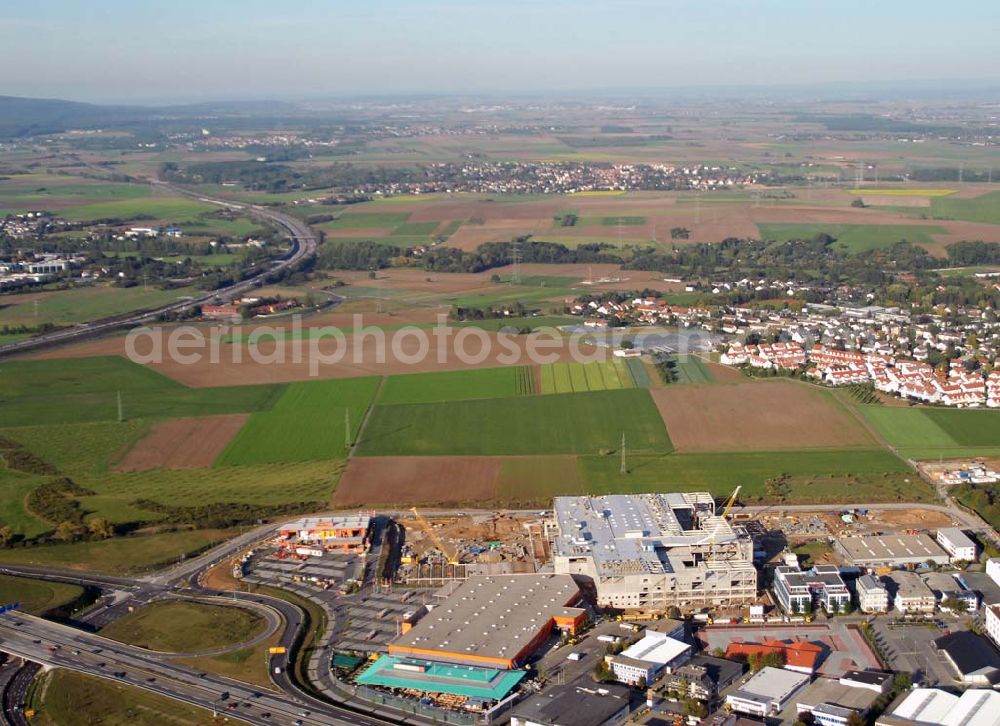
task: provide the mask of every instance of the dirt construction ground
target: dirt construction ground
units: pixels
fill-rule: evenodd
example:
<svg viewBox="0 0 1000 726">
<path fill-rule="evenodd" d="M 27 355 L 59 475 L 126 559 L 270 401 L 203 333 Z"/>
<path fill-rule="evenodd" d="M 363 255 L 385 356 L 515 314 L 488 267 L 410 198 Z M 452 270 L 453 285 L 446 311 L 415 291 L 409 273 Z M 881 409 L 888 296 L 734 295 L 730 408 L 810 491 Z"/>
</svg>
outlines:
<svg viewBox="0 0 1000 726">
<path fill-rule="evenodd" d="M 780 450 L 784 449 L 870 446 L 875 443 L 859 422 L 832 400 L 826 392 L 792 381 L 753 381 L 729 385 L 677 385 L 651 391 L 676 451 Z"/>
<path fill-rule="evenodd" d="M 496 486 L 500 473 L 501 459 L 497 457 L 426 457 L 355 457 L 349 463 L 337 487 L 333 500 L 334 506 L 341 507 L 417 504 L 473 503 L 496 499 Z"/>
<path fill-rule="evenodd" d="M 233 414 L 192 418 L 173 419 L 154 424 L 148 434 L 134 445 L 114 468 L 118 471 L 143 471 L 153 469 L 178 469 L 201 468 L 210 466 L 247 420 L 249 414 Z"/>
</svg>

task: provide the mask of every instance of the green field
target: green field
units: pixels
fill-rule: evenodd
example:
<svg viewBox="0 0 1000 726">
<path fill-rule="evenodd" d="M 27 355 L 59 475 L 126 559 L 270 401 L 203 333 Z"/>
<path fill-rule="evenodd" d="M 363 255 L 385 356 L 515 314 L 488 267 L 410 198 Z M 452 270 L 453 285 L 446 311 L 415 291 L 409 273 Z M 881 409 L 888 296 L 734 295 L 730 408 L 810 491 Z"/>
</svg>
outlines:
<svg viewBox="0 0 1000 726">
<path fill-rule="evenodd" d="M 345 458 L 347 451 L 346 416 L 350 419 L 350 439 L 354 441 L 364 417 L 379 387 L 381 379 L 376 377 L 291 383 L 270 410 L 254 413 L 219 458 L 215 465 L 249 465 Z"/>
<path fill-rule="evenodd" d="M 714 379 L 711 372 L 700 357 L 693 355 L 682 355 L 675 357 L 676 364 L 674 369 L 677 383 L 688 384 L 696 384 L 711 383 Z"/>
<path fill-rule="evenodd" d="M 158 307 L 174 301 L 189 298 L 199 293 L 192 287 L 161 290 L 151 286 L 147 289 L 140 286 L 125 288 L 103 285 L 94 285 L 75 289 L 20 295 L 6 295 L 0 298 L 0 324 L 33 326 L 48 323 L 62 326 L 87 322 L 142 309 Z"/>
<path fill-rule="evenodd" d="M 19 603 L 19 610 L 31 614 L 40 615 L 75 601 L 84 593 L 83 588 L 75 585 L 4 575 L 0 575 L 0 603 L 6 604 Z"/>
<path fill-rule="evenodd" d="M 336 229 L 397 228 L 408 220 L 410 213 L 406 212 L 348 212 L 332 222 L 324 224 L 321 228 Z"/>
<path fill-rule="evenodd" d="M 568 453 L 597 453 L 618 449 L 624 431 L 629 449 L 638 451 L 665 452 L 671 450 L 670 441 L 653 401 L 646 390 L 631 389 L 557 395 L 420 404 L 380 405 L 375 407 L 359 447 L 361 455 L 501 455 Z"/>
<path fill-rule="evenodd" d="M 936 219 L 951 219 L 990 224 L 1000 224 L 1000 191 L 995 191 L 972 198 L 940 197 L 932 199 L 930 209 L 932 217 Z"/>
<path fill-rule="evenodd" d="M 546 364 L 541 367 L 541 393 L 546 394 L 614 390 L 633 387 L 633 378 L 622 360 L 615 358 L 611 360 L 587 363 L 577 362 Z"/>
<path fill-rule="evenodd" d="M 526 366 L 508 366 L 504 367 L 423 373 L 390 376 L 385 381 L 379 400 L 380 404 L 408 404 L 509 397 L 534 394 L 534 381 L 531 369 Z"/>
<path fill-rule="evenodd" d="M 242 608 L 178 600 L 166 600 L 152 603 L 102 628 L 99 635 L 120 642 L 156 651 L 176 653 L 199 653 L 246 642 L 263 632 L 267 623 L 263 617 Z"/>
<path fill-rule="evenodd" d="M 0 363 L 0 399 L 3 403 L 2 426 L 23 426 L 64 422 L 108 421 L 118 419 L 117 396 L 121 392 L 124 418 L 167 418 L 256 411 L 269 408 L 284 392 L 285 384 L 198 389 L 189 388 L 150 369 L 116 356 L 28 361 L 9 361 Z"/>
<path fill-rule="evenodd" d="M 393 237 L 402 236 L 429 236 L 439 226 L 439 222 L 435 221 L 430 221 L 426 222 L 405 222 L 394 228 L 391 234 Z"/>
<path fill-rule="evenodd" d="M 640 226 L 646 224 L 647 220 L 645 216 L 629 215 L 624 216 L 609 216 L 601 218 L 600 223 L 604 226 Z"/>
<path fill-rule="evenodd" d="M 913 244 L 931 246 L 936 245 L 933 235 L 947 233 L 942 227 L 930 225 L 876 225 L 759 223 L 758 230 L 763 239 L 779 241 L 786 241 L 794 239 L 811 239 L 819 234 L 824 233 L 836 238 L 835 247 L 851 253 L 856 253 L 891 246 L 904 239 Z"/>
<path fill-rule="evenodd" d="M 46 210 L 58 213 L 56 206 L 62 206 L 68 202 L 81 201 L 95 202 L 109 200 L 131 199 L 150 196 L 151 188 L 146 185 L 134 185 L 90 180 L 80 177 L 66 176 L 50 174 L 16 174 L 0 180 L 0 207 L 7 209 L 22 210 Z"/>
<path fill-rule="evenodd" d="M 873 425 L 883 438 L 904 456 L 914 459 L 925 459 L 996 455 L 1000 453 L 1000 411 L 920 407 L 895 407 L 866 405 L 857 407 L 869 423 Z"/>
<path fill-rule="evenodd" d="M 182 197 L 143 197 L 145 198 L 127 199 L 70 207 L 60 210 L 60 215 L 70 221 L 90 221 L 104 219 L 129 219 L 141 217 L 179 224 L 197 219 L 203 214 L 218 211 L 218 206 Z"/>
<path fill-rule="evenodd" d="M 177 561 L 181 555 L 191 555 L 239 534 L 239 530 L 225 530 L 205 529 L 139 536 L 121 537 L 108 540 L 18 548 L 0 549 L 0 562 L 75 569 L 118 575 L 127 575 L 150 570 Z"/>
</svg>

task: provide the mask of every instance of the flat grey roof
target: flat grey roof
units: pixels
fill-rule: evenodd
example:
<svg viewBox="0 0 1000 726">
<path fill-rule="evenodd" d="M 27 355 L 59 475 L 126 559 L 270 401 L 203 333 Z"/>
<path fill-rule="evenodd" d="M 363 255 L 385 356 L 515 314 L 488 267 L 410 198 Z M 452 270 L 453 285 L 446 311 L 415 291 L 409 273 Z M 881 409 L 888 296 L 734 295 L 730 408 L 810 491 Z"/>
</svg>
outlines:
<svg viewBox="0 0 1000 726">
<path fill-rule="evenodd" d="M 947 553 L 932 539 L 927 534 L 909 535 L 874 535 L 840 538 L 837 543 L 854 563 L 872 562 L 877 563 L 891 561 L 909 561 L 920 562 L 932 558 L 948 558 Z"/>
<path fill-rule="evenodd" d="M 784 669 L 767 666 L 761 669 L 748 680 L 732 695 L 739 698 L 761 702 L 762 700 L 783 702 L 811 679 L 808 675 Z"/>
<path fill-rule="evenodd" d="M 933 593 L 920 576 L 914 572 L 904 571 L 895 571 L 886 575 L 886 579 L 895 586 L 892 594 L 894 598 L 897 595 L 905 598 L 922 597 L 933 597 Z"/>
<path fill-rule="evenodd" d="M 868 708 L 881 694 L 867 688 L 847 686 L 834 679 L 819 677 L 796 696 L 796 703 L 812 708 L 822 703 L 826 703 L 846 708 L 862 710 Z"/>
<path fill-rule="evenodd" d="M 596 684 L 591 688 L 569 685 L 558 685 L 547 688 L 539 694 L 529 697 L 513 709 L 512 714 L 524 720 L 540 724 L 572 724 L 576 726 L 600 726 L 629 705 L 630 693 L 628 688 L 611 684 L 600 686 Z"/>
<path fill-rule="evenodd" d="M 954 547 L 975 547 L 975 543 L 959 528 L 943 528 L 938 530 L 938 535 L 943 537 L 950 541 Z"/>
<path fill-rule="evenodd" d="M 579 588 L 571 576 L 551 574 L 473 577 L 465 580 L 416 624 L 409 632 L 398 637 L 388 646 L 391 654 L 405 653 L 412 649 L 421 649 L 422 657 L 433 658 L 425 651 L 440 651 L 444 660 L 461 661 L 462 657 L 481 656 L 513 660 L 524 647 L 556 616 L 576 617 L 583 610 L 569 606 L 580 598 Z"/>
</svg>

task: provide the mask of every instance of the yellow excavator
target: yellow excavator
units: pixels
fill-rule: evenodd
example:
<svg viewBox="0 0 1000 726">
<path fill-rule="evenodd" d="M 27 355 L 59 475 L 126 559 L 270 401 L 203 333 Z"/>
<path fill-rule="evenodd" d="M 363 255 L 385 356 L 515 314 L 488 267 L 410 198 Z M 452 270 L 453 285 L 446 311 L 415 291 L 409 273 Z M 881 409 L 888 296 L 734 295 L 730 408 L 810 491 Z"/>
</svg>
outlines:
<svg viewBox="0 0 1000 726">
<path fill-rule="evenodd" d="M 460 564 L 455 554 L 448 548 L 445 545 L 438 535 L 434 532 L 432 528 L 419 512 L 416 507 L 410 509 L 419 525 L 432 540 L 440 551 L 443 553 L 449 565 L 456 565 Z"/>
</svg>

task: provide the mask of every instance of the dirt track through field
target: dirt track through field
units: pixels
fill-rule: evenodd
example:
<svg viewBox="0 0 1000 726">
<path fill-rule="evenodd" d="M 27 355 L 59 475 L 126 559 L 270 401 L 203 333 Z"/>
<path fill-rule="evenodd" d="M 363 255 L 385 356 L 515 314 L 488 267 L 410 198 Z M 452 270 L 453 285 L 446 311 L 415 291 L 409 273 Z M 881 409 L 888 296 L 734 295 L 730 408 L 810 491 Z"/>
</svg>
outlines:
<svg viewBox="0 0 1000 726">
<path fill-rule="evenodd" d="M 495 500 L 502 459 L 498 457 L 435 457 L 405 457 L 356 457 L 351 460 L 338 485 L 332 503 L 338 507 L 416 504 L 481 502 Z"/>
<path fill-rule="evenodd" d="M 805 448 L 822 448 L 872 446 L 875 442 L 862 426 L 825 392 L 800 383 L 789 381 L 753 381 L 729 385 L 673 385 L 651 391 L 676 451 L 762 451 Z"/>
<path fill-rule="evenodd" d="M 154 424 L 149 433 L 132 447 L 114 469 L 121 472 L 142 471 L 153 469 L 189 469 L 209 467 L 247 420 L 250 414 L 232 414 L 205 417 L 172 419 Z"/>
</svg>

